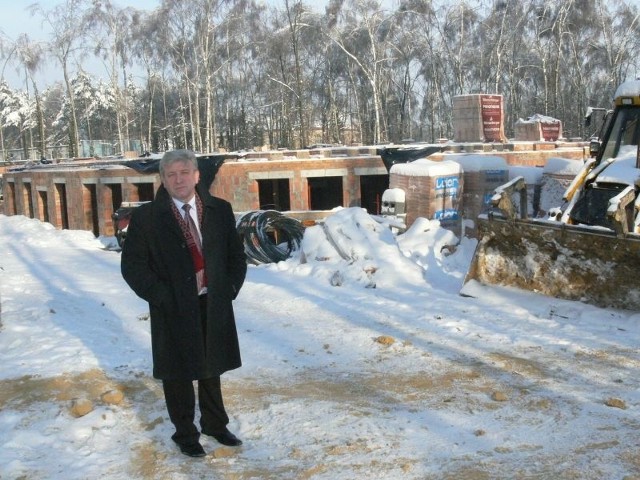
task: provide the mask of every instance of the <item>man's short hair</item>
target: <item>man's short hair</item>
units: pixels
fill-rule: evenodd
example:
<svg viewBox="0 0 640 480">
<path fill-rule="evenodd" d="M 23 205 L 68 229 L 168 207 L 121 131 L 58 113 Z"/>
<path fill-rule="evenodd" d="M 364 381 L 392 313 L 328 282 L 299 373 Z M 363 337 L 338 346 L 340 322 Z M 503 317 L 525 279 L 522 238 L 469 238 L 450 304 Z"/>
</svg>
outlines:
<svg viewBox="0 0 640 480">
<path fill-rule="evenodd" d="M 197 171 L 198 167 L 197 157 L 194 152 L 190 150 L 186 149 L 177 149 L 175 150 L 167 151 L 160 160 L 159 165 L 159 170 L 161 178 L 164 174 L 164 171 L 167 166 L 177 162 L 181 162 L 190 163 Z"/>
</svg>

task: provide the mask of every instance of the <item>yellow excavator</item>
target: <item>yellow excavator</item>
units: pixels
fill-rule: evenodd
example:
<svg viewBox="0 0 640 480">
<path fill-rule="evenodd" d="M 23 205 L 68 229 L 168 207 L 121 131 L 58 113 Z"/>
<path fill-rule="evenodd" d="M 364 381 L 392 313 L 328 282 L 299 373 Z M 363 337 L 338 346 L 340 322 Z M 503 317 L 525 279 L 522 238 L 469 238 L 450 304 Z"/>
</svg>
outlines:
<svg viewBox="0 0 640 480">
<path fill-rule="evenodd" d="M 545 218 L 532 218 L 528 216 L 526 184 L 523 177 L 515 178 L 495 190 L 491 199 L 492 211 L 477 218 L 478 243 L 461 291 L 461 295 L 475 295 L 475 283 L 516 287 L 554 297 L 579 301 L 607 308 L 640 310 L 640 114 L 640 79 L 620 84 L 615 94 L 612 109 L 607 117 L 600 137 L 591 141 L 590 148 L 591 155 L 564 193 L 561 205 Z"/>
</svg>

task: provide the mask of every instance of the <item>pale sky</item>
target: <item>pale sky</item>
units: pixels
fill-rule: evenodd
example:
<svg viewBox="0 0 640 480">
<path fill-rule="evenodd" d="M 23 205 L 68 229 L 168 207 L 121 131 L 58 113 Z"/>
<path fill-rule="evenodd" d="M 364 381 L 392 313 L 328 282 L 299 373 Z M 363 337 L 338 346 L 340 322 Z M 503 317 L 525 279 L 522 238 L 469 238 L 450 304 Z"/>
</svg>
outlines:
<svg viewBox="0 0 640 480">
<path fill-rule="evenodd" d="M 8 36 L 13 39 L 22 33 L 27 33 L 30 37 L 35 38 L 40 34 L 40 26 L 38 17 L 32 17 L 28 10 L 29 6 L 37 3 L 46 10 L 53 8 L 53 6 L 63 3 L 63 0 L 0 0 L 0 29 Z M 140 9 L 152 9 L 160 5 L 161 0 L 115 0 L 114 3 L 121 6 L 130 6 Z"/>
<path fill-rule="evenodd" d="M 65 0 L 0 0 L 0 33 L 12 40 L 16 39 L 25 32 L 33 40 L 48 40 L 46 32 L 42 30 L 41 20 L 40 16 L 32 16 L 29 10 L 29 6 L 37 3 L 47 11 L 56 5 L 60 4 Z M 11 88 L 23 88 L 24 75 L 15 71 L 14 66 L 8 66 L 3 69 L 4 64 L 0 64 L 0 72 L 4 70 L 3 75 Z M 120 6 L 130 6 L 140 9 L 152 9 L 157 7 L 161 4 L 161 0 L 115 0 L 114 3 Z M 47 81 L 47 77 L 51 75 L 58 76 L 54 65 L 47 65 L 36 77 L 40 88 L 49 86 L 53 82 Z M 101 70 L 101 65 L 96 65 L 95 70 Z M 99 74 L 97 72 L 91 71 L 91 73 Z"/>
<path fill-rule="evenodd" d="M 30 15 L 29 6 L 38 3 L 44 10 L 49 10 L 58 4 L 62 4 L 65 0 L 0 0 L 0 33 L 13 41 L 25 32 L 31 40 L 48 40 L 47 34 L 42 28 L 42 21 L 40 17 Z M 11 88 L 23 88 L 24 76 L 21 72 L 16 72 L 13 66 L 4 67 L 0 63 L 0 72 Z M 162 0 L 111 0 L 121 7 L 130 6 L 140 10 L 153 10 L 161 5 Z M 36 74 L 36 81 L 41 88 L 49 86 L 53 82 L 49 81 L 50 75 L 58 76 L 54 65 L 44 66 L 43 71 Z M 95 67 L 83 65 L 85 70 L 94 75 L 101 75 L 103 68 L 97 61 Z M 307 0 L 308 4 L 316 7 L 326 4 L 327 0 Z M 283 3 L 285 0 L 263 0 L 267 3 Z M 54 81 L 61 80 L 57 77 Z"/>
</svg>

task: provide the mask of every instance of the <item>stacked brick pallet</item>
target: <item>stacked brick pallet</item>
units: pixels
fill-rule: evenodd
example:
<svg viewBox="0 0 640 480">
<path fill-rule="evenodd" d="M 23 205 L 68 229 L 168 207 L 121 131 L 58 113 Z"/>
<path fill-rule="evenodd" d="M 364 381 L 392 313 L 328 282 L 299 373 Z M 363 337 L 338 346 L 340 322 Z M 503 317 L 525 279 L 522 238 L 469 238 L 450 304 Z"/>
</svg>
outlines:
<svg viewBox="0 0 640 480">
<path fill-rule="evenodd" d="M 463 185 L 462 167 L 458 163 L 446 160 L 436 162 L 426 159 L 421 159 L 413 162 L 393 165 L 390 171 L 389 188 L 398 188 L 406 191 L 406 225 L 410 225 L 419 217 L 440 220 L 442 226 L 458 233 L 460 221 L 459 209 Z"/>
<path fill-rule="evenodd" d="M 490 208 L 490 202 L 494 189 L 508 182 L 509 178 L 509 169 L 506 161 L 503 157 L 486 155 L 470 154 L 452 156 L 450 159 L 460 164 L 463 170 L 464 184 L 464 191 L 462 197 L 462 205 L 461 212 L 463 219 L 472 221 L 466 223 L 465 234 L 469 236 L 475 236 L 475 222 L 478 215 L 487 213 Z"/>
<path fill-rule="evenodd" d="M 520 141 L 539 141 L 554 142 L 563 137 L 562 121 L 547 116 L 539 115 L 535 115 L 526 120 L 520 119 L 514 124 L 515 136 L 515 140 Z"/>
<path fill-rule="evenodd" d="M 504 132 L 503 95 L 471 94 L 469 95 L 461 95 L 453 97 L 453 111 L 452 116 L 454 131 L 454 138 L 456 142 L 506 142 L 506 137 Z"/>
</svg>

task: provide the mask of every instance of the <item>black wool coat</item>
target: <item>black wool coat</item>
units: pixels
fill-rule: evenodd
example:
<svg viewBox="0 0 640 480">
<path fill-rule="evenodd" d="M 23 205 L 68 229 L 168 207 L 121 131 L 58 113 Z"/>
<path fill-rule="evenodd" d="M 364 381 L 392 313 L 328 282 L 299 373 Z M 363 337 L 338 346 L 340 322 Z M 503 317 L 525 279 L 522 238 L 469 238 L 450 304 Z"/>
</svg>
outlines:
<svg viewBox="0 0 640 480">
<path fill-rule="evenodd" d="M 191 256 L 183 233 L 171 209 L 171 199 L 165 188 L 161 185 L 154 200 L 135 209 L 130 222 L 122 251 L 121 270 L 124 279 L 136 294 L 149 303 L 154 377 L 165 380 L 193 380 L 210 378 L 241 366 L 241 358 L 232 302 L 238 294 L 245 278 L 247 266 L 243 245 L 236 230 L 235 218 L 230 204 L 224 200 L 211 196 L 204 188 L 198 187 L 198 194 L 202 200 L 204 212 L 201 229 L 208 287 L 206 319 L 201 319 L 196 277 Z M 206 338 L 203 332 L 202 321 L 206 322 Z"/>
</svg>

